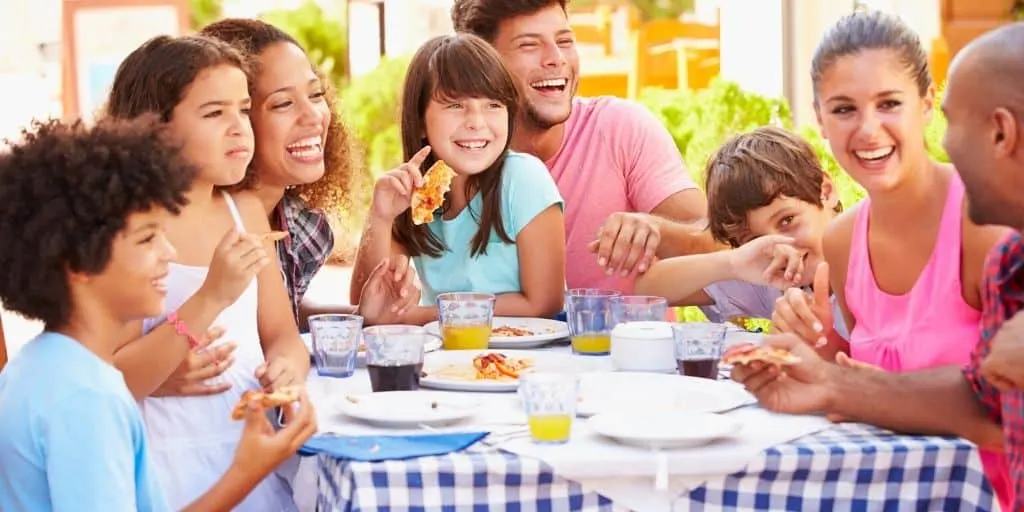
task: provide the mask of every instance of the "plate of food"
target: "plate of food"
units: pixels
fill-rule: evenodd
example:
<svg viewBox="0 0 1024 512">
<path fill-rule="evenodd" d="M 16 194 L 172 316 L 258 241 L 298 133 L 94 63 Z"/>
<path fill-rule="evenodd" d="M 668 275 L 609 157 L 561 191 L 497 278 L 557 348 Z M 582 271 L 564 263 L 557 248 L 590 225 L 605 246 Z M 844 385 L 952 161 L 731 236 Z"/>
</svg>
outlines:
<svg viewBox="0 0 1024 512">
<path fill-rule="evenodd" d="M 488 344 L 488 348 L 497 349 L 525 349 L 541 347 L 553 341 L 570 337 L 567 323 L 555 320 L 540 318 L 494 317 L 492 321 L 491 335 Z M 435 321 L 424 325 L 430 333 L 440 337 L 441 333 L 439 323 Z"/>
<path fill-rule="evenodd" d="M 431 336 L 424 346 L 424 351 L 427 353 L 439 350 L 442 348 L 441 338 L 437 336 Z M 356 363 L 356 367 L 361 368 L 365 368 L 366 364 L 366 357 L 365 344 L 360 340 Z M 301 333 L 301 337 L 312 357 L 313 348 L 312 345 L 312 338 L 310 333 Z"/>
<path fill-rule="evenodd" d="M 577 406 L 577 415 L 583 417 L 606 413 L 641 412 L 660 412 L 719 413 L 757 402 L 753 396 L 735 383 L 687 376 L 637 372 L 586 373 L 580 377 L 579 402 Z"/>
<path fill-rule="evenodd" d="M 500 351 L 459 350 L 455 351 L 440 351 L 425 355 L 420 387 L 444 390 L 490 392 L 512 392 L 518 389 L 520 374 L 532 371 L 581 371 L 581 363 L 570 354 L 541 351 L 520 351 L 514 350 Z"/>
<path fill-rule="evenodd" d="M 339 402 L 338 410 L 345 415 L 377 426 L 397 428 L 415 428 L 421 425 L 445 425 L 466 419 L 476 414 L 481 406 L 480 401 L 472 396 L 428 391 L 391 391 L 348 395 Z"/>
</svg>

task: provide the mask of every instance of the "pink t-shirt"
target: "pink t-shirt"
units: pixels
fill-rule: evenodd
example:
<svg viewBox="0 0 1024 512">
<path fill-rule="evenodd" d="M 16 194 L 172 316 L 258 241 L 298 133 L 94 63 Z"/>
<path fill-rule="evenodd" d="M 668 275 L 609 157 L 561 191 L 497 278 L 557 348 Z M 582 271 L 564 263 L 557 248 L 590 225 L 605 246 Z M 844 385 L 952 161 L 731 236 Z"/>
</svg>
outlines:
<svg viewBox="0 0 1024 512">
<path fill-rule="evenodd" d="M 634 277 L 607 276 L 587 247 L 608 217 L 615 212 L 650 212 L 672 194 L 697 187 L 686 171 L 680 154 L 670 134 L 656 117 L 640 104 L 613 97 L 577 98 L 573 100 L 572 113 L 566 123 L 563 141 L 559 151 L 546 162 L 565 202 L 566 246 L 566 280 L 569 288 L 609 288 L 631 294 L 634 284 Z"/>
</svg>

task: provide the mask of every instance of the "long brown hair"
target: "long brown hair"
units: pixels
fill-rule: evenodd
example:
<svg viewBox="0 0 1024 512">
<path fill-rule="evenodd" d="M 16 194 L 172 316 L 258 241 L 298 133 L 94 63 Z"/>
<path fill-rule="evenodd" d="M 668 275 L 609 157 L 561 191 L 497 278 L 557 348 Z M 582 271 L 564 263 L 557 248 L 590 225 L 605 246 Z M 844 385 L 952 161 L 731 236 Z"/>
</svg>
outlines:
<svg viewBox="0 0 1024 512">
<path fill-rule="evenodd" d="M 353 137 L 341 117 L 336 104 L 337 92 L 326 76 L 310 63 L 323 85 L 331 117 L 324 148 L 325 175 L 316 181 L 289 189 L 285 193 L 298 195 L 311 207 L 337 214 L 355 208 L 351 195 L 358 188 L 359 174 Z M 256 19 L 226 18 L 201 28 L 200 34 L 227 43 L 241 52 L 250 62 L 253 72 L 250 81 L 250 91 L 254 91 L 259 75 L 258 57 L 269 47 L 281 43 L 291 44 L 305 51 L 295 38 L 274 25 Z M 246 177 L 235 187 L 241 189 L 252 189 L 259 180 L 257 171 L 252 163 Z"/>
<path fill-rule="evenodd" d="M 492 230 L 503 243 L 514 243 L 504 227 L 501 212 L 501 186 L 502 174 L 518 109 L 519 96 L 513 79 L 495 49 L 483 39 L 467 33 L 460 34 L 436 37 L 425 43 L 415 54 L 409 66 L 403 89 L 401 108 L 401 130 L 404 156 L 407 161 L 427 144 L 423 135 L 426 129 L 425 112 L 428 104 L 434 99 L 485 98 L 503 103 L 508 113 L 508 136 L 498 159 L 481 173 L 468 177 L 465 184 L 466 197 L 471 199 L 477 190 L 481 194 L 482 212 L 469 212 L 478 220 L 479 228 L 471 243 L 471 256 L 485 254 Z M 414 225 L 408 209 L 396 219 L 393 232 L 396 241 L 402 244 L 412 256 L 425 255 L 438 258 L 447 248 L 425 225 Z M 436 157 L 429 155 L 421 168 L 422 173 L 436 162 Z M 446 201 L 442 209 L 447 209 L 450 204 Z"/>
</svg>

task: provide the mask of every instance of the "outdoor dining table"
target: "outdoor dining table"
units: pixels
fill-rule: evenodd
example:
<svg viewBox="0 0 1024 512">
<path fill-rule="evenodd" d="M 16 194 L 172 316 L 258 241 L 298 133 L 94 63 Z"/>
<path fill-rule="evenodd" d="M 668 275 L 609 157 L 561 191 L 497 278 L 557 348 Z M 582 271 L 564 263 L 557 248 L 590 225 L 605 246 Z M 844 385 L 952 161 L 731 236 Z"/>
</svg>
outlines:
<svg viewBox="0 0 1024 512">
<path fill-rule="evenodd" d="M 976 446 L 962 439 L 930 436 L 908 436 L 857 423 L 833 424 L 821 417 L 774 414 L 752 403 L 723 414 L 741 418 L 752 440 L 668 451 L 666 457 L 619 445 L 589 431 L 585 419 L 575 420 L 571 442 L 557 446 L 534 445 L 527 437 L 492 443 L 485 440 L 453 453 L 400 460 L 367 461 L 344 459 L 321 454 L 305 459 L 304 466 L 315 472 L 316 506 L 318 511 L 531 510 L 628 510 L 647 511 L 692 510 L 997 510 L 994 494 L 983 473 Z M 355 435 L 389 435 L 393 431 L 359 423 L 337 412 L 336 402 L 346 396 L 371 392 L 367 371 L 360 369 L 350 378 L 309 377 L 309 392 L 318 410 L 321 431 Z M 515 394 L 479 393 L 496 411 L 514 408 Z M 511 429 L 512 419 L 503 426 L 462 427 L 467 431 Z M 655 486 L 659 463 L 670 478 Z M 568 348 L 559 346 L 547 350 L 568 352 Z"/>
</svg>

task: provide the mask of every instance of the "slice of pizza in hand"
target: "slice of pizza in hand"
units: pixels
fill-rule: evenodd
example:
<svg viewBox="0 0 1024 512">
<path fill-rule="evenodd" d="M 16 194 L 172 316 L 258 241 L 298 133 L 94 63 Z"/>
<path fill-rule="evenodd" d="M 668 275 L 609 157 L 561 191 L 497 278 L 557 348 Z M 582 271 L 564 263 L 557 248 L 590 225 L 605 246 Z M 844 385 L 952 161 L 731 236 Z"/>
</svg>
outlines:
<svg viewBox="0 0 1024 512">
<path fill-rule="evenodd" d="M 250 390 L 243 393 L 232 412 L 232 419 L 237 420 L 244 419 L 248 404 L 255 401 L 259 404 L 262 409 L 267 410 L 298 401 L 300 397 L 300 393 L 298 388 L 290 387 L 283 387 L 271 392 L 267 392 L 259 390 Z"/>
<path fill-rule="evenodd" d="M 723 363 L 732 365 L 739 364 L 749 364 L 755 361 L 759 361 L 770 364 L 779 365 L 790 365 L 798 363 L 802 360 L 793 354 L 788 350 L 781 348 L 759 345 L 752 343 L 740 343 L 729 348 L 723 355 L 721 359 Z"/>
<path fill-rule="evenodd" d="M 455 171 L 442 161 L 438 161 L 432 165 L 424 175 L 423 186 L 414 190 L 412 194 L 411 213 L 413 222 L 416 226 L 434 221 L 434 213 L 443 203 L 445 194 L 450 190 L 451 183 L 455 175 Z"/>
</svg>

